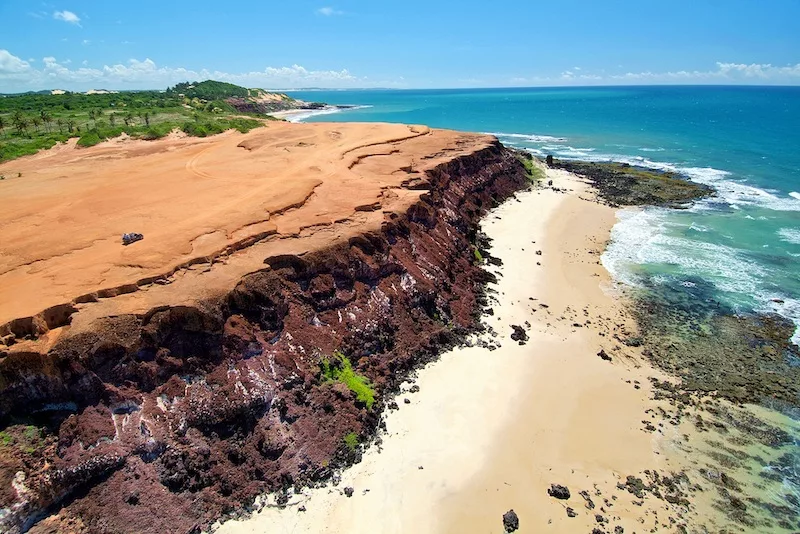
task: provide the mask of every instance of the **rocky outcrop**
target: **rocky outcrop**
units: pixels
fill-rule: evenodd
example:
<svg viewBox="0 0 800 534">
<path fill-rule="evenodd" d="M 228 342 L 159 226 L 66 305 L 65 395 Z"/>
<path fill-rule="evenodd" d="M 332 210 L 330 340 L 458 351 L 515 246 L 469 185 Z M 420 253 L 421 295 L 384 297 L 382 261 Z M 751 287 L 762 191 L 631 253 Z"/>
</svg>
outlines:
<svg viewBox="0 0 800 534">
<path fill-rule="evenodd" d="M 264 258 L 264 269 L 245 276 L 228 294 L 193 305 L 162 306 L 144 313 L 101 318 L 89 330 L 61 339 L 46 351 L 11 352 L 0 360 L 0 529 L 7 532 L 55 530 L 133 532 L 194 532 L 223 515 L 237 512 L 259 494 L 324 480 L 336 466 L 352 462 L 358 455 L 357 441 L 367 439 L 379 424 L 383 397 L 412 369 L 459 341 L 459 336 L 476 326 L 486 274 L 476 263 L 472 250 L 481 214 L 527 184 L 525 170 L 513 154 L 497 143 L 470 155 L 458 157 L 427 172 L 423 180 L 429 189 L 406 214 L 390 214 L 381 229 L 312 253 Z M 363 387 L 370 391 L 375 403 L 367 402 Z"/>
<path fill-rule="evenodd" d="M 589 179 L 600 197 L 613 206 L 633 206 L 652 205 L 676 208 L 687 207 L 692 201 L 715 194 L 713 188 L 692 181 L 676 173 L 629 165 L 625 163 L 609 162 L 586 162 L 554 159 L 549 155 L 546 160 L 547 165 L 581 175 Z"/>
<path fill-rule="evenodd" d="M 225 102 L 231 106 L 237 111 L 245 113 L 268 114 L 282 111 L 299 110 L 345 109 L 353 106 L 330 106 L 324 103 L 316 102 L 309 102 L 293 99 L 283 94 L 271 93 L 266 93 L 259 96 L 241 97 L 233 97 L 225 99 Z"/>
</svg>

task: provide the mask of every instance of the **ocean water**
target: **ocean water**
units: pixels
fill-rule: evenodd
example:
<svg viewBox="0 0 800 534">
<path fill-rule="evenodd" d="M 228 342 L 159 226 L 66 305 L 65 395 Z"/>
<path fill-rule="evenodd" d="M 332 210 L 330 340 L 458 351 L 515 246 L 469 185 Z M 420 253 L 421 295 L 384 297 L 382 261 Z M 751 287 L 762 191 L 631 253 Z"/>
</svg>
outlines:
<svg viewBox="0 0 800 534">
<path fill-rule="evenodd" d="M 307 114 L 303 121 L 331 121 L 400 122 L 495 134 L 504 144 L 525 149 L 540 156 L 593 161 L 618 161 L 677 172 L 716 188 L 717 196 L 700 201 L 687 210 L 651 209 L 621 211 L 602 262 L 620 285 L 661 289 L 665 293 L 684 291 L 690 300 L 702 286 L 705 303 L 719 302 L 722 308 L 738 313 L 775 312 L 796 324 L 793 342 L 800 345 L 800 87 L 615 87 L 470 90 L 356 91 L 315 91 L 290 93 L 300 99 L 359 107 L 336 113 Z M 779 473 L 778 484 L 769 488 L 756 484 L 753 490 L 776 505 L 788 506 L 800 515 L 800 439 L 798 410 L 784 411 L 793 423 L 784 425 L 793 437 L 794 445 L 755 466 L 753 473 Z"/>
<path fill-rule="evenodd" d="M 647 283 L 682 284 L 697 276 L 713 285 L 718 299 L 739 312 L 771 311 L 790 319 L 798 326 L 793 340 L 800 345 L 800 87 L 617 87 L 466 90 L 388 90 L 292 92 L 292 96 L 306 100 L 361 106 L 357 109 L 302 117 L 308 121 L 351 121 L 415 123 L 460 130 L 493 133 L 503 142 L 541 156 L 551 154 L 559 158 L 599 161 L 613 160 L 679 172 L 716 188 L 719 194 L 683 211 L 662 209 L 622 212 L 612 234 L 612 244 L 602 258 L 605 266 L 620 283 L 635 286 Z"/>
</svg>

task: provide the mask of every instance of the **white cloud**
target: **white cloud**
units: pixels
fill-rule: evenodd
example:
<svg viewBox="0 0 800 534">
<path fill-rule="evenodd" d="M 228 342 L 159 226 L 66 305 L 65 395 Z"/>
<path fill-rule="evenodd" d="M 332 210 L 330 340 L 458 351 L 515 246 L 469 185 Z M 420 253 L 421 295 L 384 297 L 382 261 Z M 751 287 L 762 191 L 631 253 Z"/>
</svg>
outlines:
<svg viewBox="0 0 800 534">
<path fill-rule="evenodd" d="M 0 48 L 0 80 L 4 74 L 14 74 L 29 71 L 30 67 L 29 63 L 13 55 L 6 50 Z"/>
<path fill-rule="evenodd" d="M 317 9 L 316 13 L 320 15 L 327 16 L 332 16 L 345 14 L 341 11 L 335 9 L 331 7 L 323 7 L 318 9 Z"/>
<path fill-rule="evenodd" d="M 68 59 L 57 59 L 52 56 L 45 57 L 34 65 L 33 60 L 26 61 L 0 48 L 0 86 L 8 92 L 48 89 L 58 87 L 77 91 L 93 88 L 124 89 L 161 89 L 179 82 L 212 79 L 231 82 L 242 86 L 284 89 L 308 87 L 348 88 L 359 87 L 406 87 L 413 84 L 400 77 L 390 80 L 374 80 L 365 76 L 356 76 L 348 70 L 311 70 L 299 65 L 276 67 L 268 66 L 263 69 L 236 73 L 215 70 L 160 66 L 151 59 L 131 59 L 125 62 L 105 65 L 101 67 L 89 67 L 87 62 L 71 66 Z M 461 86 L 492 86 L 507 85 L 520 86 L 589 85 L 697 84 L 800 84 L 800 64 L 783 66 L 719 62 L 714 68 L 706 71 L 690 70 L 660 72 L 650 71 L 608 74 L 603 71 L 594 72 L 584 67 L 580 70 L 573 68 L 552 76 L 519 76 L 503 81 L 495 79 L 461 78 L 453 82 Z"/>
<path fill-rule="evenodd" d="M 649 71 L 636 73 L 629 72 L 622 75 L 614 75 L 609 78 L 616 80 L 641 81 L 649 83 L 754 83 L 782 84 L 795 83 L 800 82 L 800 64 L 779 67 L 768 64 L 744 64 L 717 62 L 716 70 L 700 71 L 685 71 L 653 72 Z"/>
<path fill-rule="evenodd" d="M 705 70 L 687 70 L 659 72 L 655 71 L 629 72 L 622 74 L 607 75 L 603 69 L 594 74 L 575 67 L 570 70 L 563 71 L 560 75 L 553 77 L 548 76 L 516 77 L 509 80 L 510 85 L 609 85 L 640 84 L 740 84 L 794 85 L 800 83 L 800 64 L 779 67 L 769 64 L 745 64 L 718 62 L 715 69 Z"/>
<path fill-rule="evenodd" d="M 71 60 L 59 60 L 52 56 L 42 58 L 42 67 L 36 68 L 5 50 L 0 49 L 0 85 L 13 91 L 36 90 L 58 87 L 74 90 L 85 90 L 91 88 L 130 89 L 161 89 L 179 82 L 212 79 L 230 82 L 250 87 L 279 88 L 294 88 L 314 86 L 321 86 L 334 88 L 361 87 L 370 85 L 365 77 L 358 77 L 345 70 L 310 70 L 298 65 L 286 67 L 267 67 L 262 70 L 236 73 L 204 69 L 196 70 L 179 67 L 167 67 L 159 66 L 149 58 L 143 60 L 131 59 L 124 63 L 105 65 L 101 68 L 90 68 L 85 61 L 80 67 L 70 68 Z"/>
<path fill-rule="evenodd" d="M 55 11 L 53 14 L 53 18 L 69 23 L 74 24 L 80 26 L 80 18 L 74 13 L 70 11 L 65 10 L 63 11 Z"/>
<path fill-rule="evenodd" d="M 92 42 L 90 40 L 86 39 L 85 38 L 82 42 L 83 45 L 88 45 Z"/>
</svg>

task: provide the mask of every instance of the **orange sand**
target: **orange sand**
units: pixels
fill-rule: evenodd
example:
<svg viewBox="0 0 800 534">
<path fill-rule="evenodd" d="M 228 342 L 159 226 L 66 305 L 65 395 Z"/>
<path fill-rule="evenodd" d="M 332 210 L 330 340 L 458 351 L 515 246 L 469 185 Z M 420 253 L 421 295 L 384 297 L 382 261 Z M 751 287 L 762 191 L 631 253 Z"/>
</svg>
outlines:
<svg viewBox="0 0 800 534">
<path fill-rule="evenodd" d="M 173 136 L 163 141 L 111 141 L 83 150 L 70 144 L 0 165 L 0 197 L 5 202 L 0 218 L 0 326 L 16 318 L 35 316 L 50 307 L 77 301 L 80 313 L 73 316 L 73 328 L 95 317 L 117 313 L 141 311 L 160 304 L 190 301 L 230 289 L 243 274 L 264 268 L 263 259 L 276 254 L 306 252 L 366 230 L 378 228 L 389 212 L 402 212 L 424 192 L 402 186 L 424 178 L 423 171 L 462 154 L 468 154 L 493 143 L 493 137 L 401 125 L 377 124 L 302 124 L 273 123 L 244 135 L 234 132 L 203 139 Z M 142 233 L 145 239 L 126 247 L 120 243 L 124 232 Z"/>
</svg>

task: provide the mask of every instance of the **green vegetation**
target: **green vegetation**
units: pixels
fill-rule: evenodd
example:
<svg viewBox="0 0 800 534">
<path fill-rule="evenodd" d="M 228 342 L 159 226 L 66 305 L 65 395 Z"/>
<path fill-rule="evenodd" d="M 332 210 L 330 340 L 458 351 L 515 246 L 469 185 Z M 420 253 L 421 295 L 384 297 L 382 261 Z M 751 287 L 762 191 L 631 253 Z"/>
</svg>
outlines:
<svg viewBox="0 0 800 534">
<path fill-rule="evenodd" d="M 252 129 L 262 125 L 260 121 L 252 119 L 237 117 L 226 119 L 216 118 L 218 119 L 203 120 L 198 117 L 198 120 L 194 122 L 188 122 L 183 125 L 182 130 L 189 135 L 199 137 L 204 137 L 217 134 L 230 129 L 236 129 L 242 133 L 246 133 Z"/>
<path fill-rule="evenodd" d="M 525 153 L 518 153 L 518 158 L 519 160 L 525 168 L 528 179 L 532 182 L 542 181 L 546 177 L 545 172 L 529 154 Z"/>
<path fill-rule="evenodd" d="M 102 140 L 100 137 L 99 133 L 96 129 L 90 131 L 86 133 L 80 137 L 77 143 L 78 146 L 87 147 L 93 146 L 101 142 Z"/>
<path fill-rule="evenodd" d="M 46 445 L 43 433 L 38 427 L 29 425 L 15 425 L 7 427 L 4 431 L 0 431 L 0 454 L 2 456 L 4 448 L 13 448 L 28 454 L 32 454 Z"/>
<path fill-rule="evenodd" d="M 371 384 L 367 378 L 355 372 L 349 359 L 339 351 L 335 351 L 331 360 L 326 359 L 322 359 L 320 363 L 321 371 L 321 377 L 325 382 L 338 381 L 344 383 L 356 396 L 357 400 L 365 404 L 370 410 L 375 402 L 375 392 Z"/>
<path fill-rule="evenodd" d="M 89 147 L 124 133 L 134 138 L 153 140 L 162 138 L 174 130 L 182 130 L 188 135 L 204 137 L 217 134 L 230 129 L 246 132 L 261 125 L 264 120 L 274 120 L 257 110 L 239 111 L 224 99 L 243 96 L 256 92 L 262 94 L 262 90 L 252 90 L 223 82 L 207 81 L 193 84 L 185 83 L 164 91 L 145 91 L 96 94 L 67 93 L 63 94 L 28 94 L 0 97 L 0 162 L 32 154 L 74 137 L 78 138 L 78 146 Z M 190 87 L 185 93 L 180 89 Z"/>
<path fill-rule="evenodd" d="M 234 97 L 246 98 L 250 95 L 250 91 L 246 88 L 229 83 L 210 80 L 191 83 L 188 82 L 180 83 L 166 91 L 168 95 L 182 95 L 187 98 L 197 98 L 207 100 L 217 100 Z"/>
<path fill-rule="evenodd" d="M 358 435 L 352 431 L 345 435 L 343 439 L 346 446 L 350 451 L 354 451 L 357 447 L 359 443 Z"/>
<path fill-rule="evenodd" d="M 473 247 L 473 252 L 475 259 L 477 263 L 482 263 L 483 261 L 483 257 L 480 251 L 476 246 L 474 249 Z"/>
</svg>

